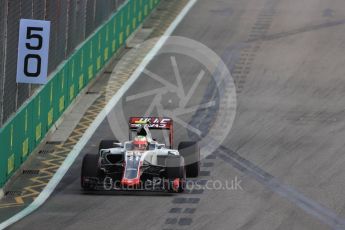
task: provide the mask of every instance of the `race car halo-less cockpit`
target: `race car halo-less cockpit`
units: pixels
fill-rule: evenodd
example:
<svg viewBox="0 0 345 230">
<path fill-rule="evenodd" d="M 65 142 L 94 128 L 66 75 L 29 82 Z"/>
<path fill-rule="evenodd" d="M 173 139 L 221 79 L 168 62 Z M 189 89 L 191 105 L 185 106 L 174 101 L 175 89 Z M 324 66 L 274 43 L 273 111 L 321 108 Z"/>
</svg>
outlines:
<svg viewBox="0 0 345 230">
<path fill-rule="evenodd" d="M 116 140 L 102 140 L 99 145 L 99 150 L 98 154 L 86 154 L 83 159 L 81 173 L 81 187 L 85 190 L 140 190 L 178 192 L 183 192 L 185 187 L 186 177 L 198 177 L 200 169 L 200 152 L 197 142 L 180 142 L 177 149 L 173 149 L 173 122 L 171 118 L 161 117 L 131 117 L 129 120 L 129 140 L 122 143 Z M 168 131 L 168 143 L 159 143 L 156 139 L 152 137 L 152 130 Z"/>
</svg>

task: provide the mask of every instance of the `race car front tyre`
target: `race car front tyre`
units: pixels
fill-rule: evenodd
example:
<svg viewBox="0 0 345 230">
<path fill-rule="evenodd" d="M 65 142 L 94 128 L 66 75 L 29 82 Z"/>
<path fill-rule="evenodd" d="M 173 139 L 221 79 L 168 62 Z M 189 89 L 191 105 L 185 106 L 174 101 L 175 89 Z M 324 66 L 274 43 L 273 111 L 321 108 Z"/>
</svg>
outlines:
<svg viewBox="0 0 345 230">
<path fill-rule="evenodd" d="M 166 174 L 168 185 L 167 183 L 167 188 L 169 192 L 176 192 L 180 193 L 184 191 L 185 188 L 186 174 L 184 165 L 184 161 L 183 157 L 179 156 L 170 156 L 166 158 Z"/>
<path fill-rule="evenodd" d="M 100 144 L 99 145 L 99 150 L 103 149 L 107 149 L 112 148 L 119 147 L 118 145 L 119 141 L 117 140 L 101 140 Z"/>
<path fill-rule="evenodd" d="M 86 154 L 83 159 L 82 163 L 81 178 L 81 187 L 85 190 L 94 190 L 97 184 L 99 179 L 99 175 L 98 162 L 99 156 L 95 154 Z"/>
<path fill-rule="evenodd" d="M 183 156 L 185 163 L 186 172 L 186 176 L 191 178 L 196 177 L 198 177 L 200 170 L 200 150 L 197 142 L 181 142 L 178 147 L 178 150 L 181 156 Z"/>
</svg>

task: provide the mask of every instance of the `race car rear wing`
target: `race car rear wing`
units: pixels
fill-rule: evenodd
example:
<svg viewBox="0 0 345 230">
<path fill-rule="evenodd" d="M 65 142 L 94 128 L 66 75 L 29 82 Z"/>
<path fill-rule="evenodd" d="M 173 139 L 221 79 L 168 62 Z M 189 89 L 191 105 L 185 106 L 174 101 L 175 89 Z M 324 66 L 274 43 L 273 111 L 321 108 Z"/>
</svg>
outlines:
<svg viewBox="0 0 345 230">
<path fill-rule="evenodd" d="M 173 121 L 171 118 L 165 117 L 130 117 L 129 120 L 129 125 L 130 133 L 137 130 L 145 125 L 150 129 L 163 130 L 169 130 L 169 142 L 170 142 L 168 146 L 172 147 L 173 145 Z"/>
<path fill-rule="evenodd" d="M 129 125 L 131 129 L 136 129 L 145 124 L 147 124 L 150 129 L 172 129 L 173 127 L 173 122 L 171 118 L 163 117 L 130 117 L 129 121 Z"/>
</svg>

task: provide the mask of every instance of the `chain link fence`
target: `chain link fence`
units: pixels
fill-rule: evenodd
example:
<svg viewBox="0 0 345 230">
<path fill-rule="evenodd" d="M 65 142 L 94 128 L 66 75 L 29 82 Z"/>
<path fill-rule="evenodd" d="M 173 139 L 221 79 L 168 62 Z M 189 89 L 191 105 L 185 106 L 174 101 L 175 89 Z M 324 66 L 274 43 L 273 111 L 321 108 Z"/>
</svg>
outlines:
<svg viewBox="0 0 345 230">
<path fill-rule="evenodd" d="M 16 112 L 21 105 L 32 95 L 38 87 L 37 85 L 21 84 L 16 83 L 17 50 L 19 31 L 19 22 L 21 18 L 46 20 L 51 21 L 51 28 L 48 73 L 53 72 L 60 63 L 73 53 L 74 49 L 113 13 L 127 0 L 0 0 L 0 127 L 5 123 L 12 114 Z"/>
</svg>

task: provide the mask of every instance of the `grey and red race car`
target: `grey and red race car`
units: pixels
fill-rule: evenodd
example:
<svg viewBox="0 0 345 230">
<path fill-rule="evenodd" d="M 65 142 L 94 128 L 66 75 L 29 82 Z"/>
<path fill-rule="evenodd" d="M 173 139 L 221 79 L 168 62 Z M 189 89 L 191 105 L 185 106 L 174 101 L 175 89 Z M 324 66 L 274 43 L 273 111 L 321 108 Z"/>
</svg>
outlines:
<svg viewBox="0 0 345 230">
<path fill-rule="evenodd" d="M 129 120 L 129 141 L 122 143 L 116 140 L 101 140 L 98 154 L 86 154 L 83 159 L 81 173 L 81 187 L 85 190 L 141 190 L 156 191 L 183 192 L 185 188 L 186 177 L 198 177 L 200 169 L 200 152 L 197 142 L 180 142 L 177 150 L 173 148 L 173 123 L 172 119 L 164 117 L 131 117 Z M 157 142 L 152 136 L 151 131 L 156 130 L 168 131 L 167 138 L 169 143 L 165 144 Z"/>
</svg>

